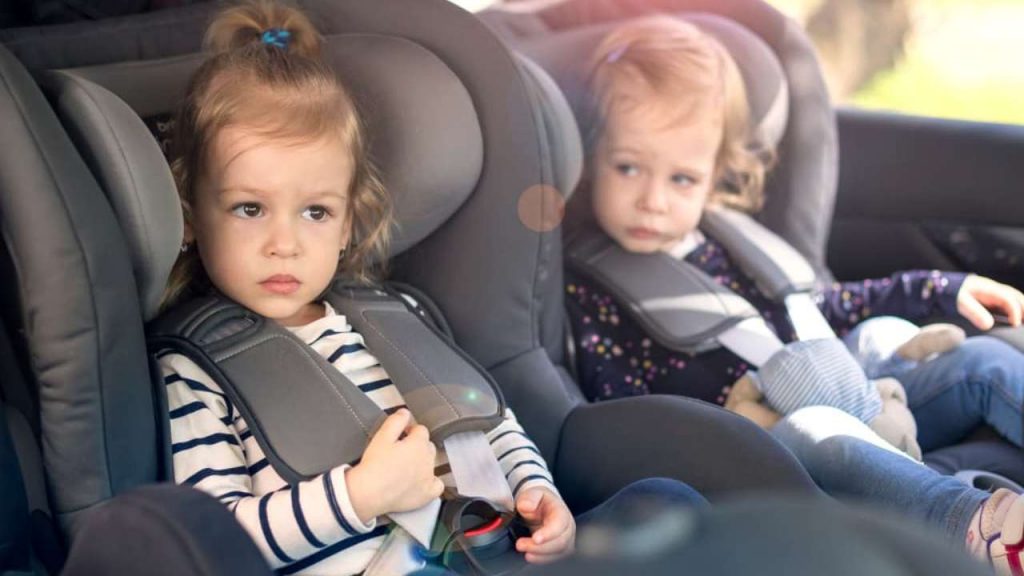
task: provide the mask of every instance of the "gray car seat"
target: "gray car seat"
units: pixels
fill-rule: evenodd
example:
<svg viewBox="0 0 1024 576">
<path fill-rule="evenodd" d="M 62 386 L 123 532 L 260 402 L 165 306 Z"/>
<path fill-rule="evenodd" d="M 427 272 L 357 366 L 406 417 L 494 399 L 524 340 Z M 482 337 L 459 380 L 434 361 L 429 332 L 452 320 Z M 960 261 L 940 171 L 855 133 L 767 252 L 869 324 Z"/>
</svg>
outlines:
<svg viewBox="0 0 1024 576">
<path fill-rule="evenodd" d="M 328 37 L 335 66 L 346 75 L 367 118 L 373 153 L 397 199 L 401 229 L 395 247 L 394 277 L 421 289 L 442 311 L 457 341 L 494 375 L 506 397 L 551 464 L 556 480 L 573 508 L 586 508 L 634 479 L 658 475 L 681 478 L 712 497 L 753 489 L 785 489 L 814 493 L 813 484 L 789 453 L 754 425 L 709 406 L 679 398 L 645 398 L 594 405 L 585 403 L 564 366 L 559 232 L 538 232 L 520 223 L 521 193 L 539 186 L 573 186 L 573 168 L 554 165 L 550 139 L 564 120 L 543 103 L 560 97 L 510 55 L 484 26 L 457 8 L 441 0 L 313 1 L 303 3 Z M 0 307 L 17 335 L 32 394 L 38 401 L 43 458 L 53 510 L 62 527 L 73 534 L 80 513 L 132 487 L 169 478 L 166 415 L 144 348 L 143 319 L 150 317 L 182 231 L 171 180 L 159 146 L 144 121 L 159 132 L 196 63 L 201 34 L 216 5 L 197 6 L 89 24 L 0 33 L 0 136 L 7 144 L 0 158 L 0 213 L 10 289 Z M 727 456 L 709 462 L 698 448 L 712 440 Z"/>
<path fill-rule="evenodd" d="M 490 10 L 480 16 L 515 48 L 545 67 L 559 84 L 578 113 L 583 109 L 585 94 L 583 68 L 598 40 L 620 20 L 661 10 L 693 19 L 720 38 L 737 59 L 751 99 L 752 115 L 767 140 L 777 145 L 778 163 L 766 183 L 765 206 L 758 219 L 788 241 L 808 259 L 823 278 L 830 278 L 824 257 L 836 193 L 838 156 L 835 117 L 812 45 L 797 24 L 761 0 L 663 0 L 651 1 L 616 0 L 570 1 L 534 3 L 535 9 L 520 7 Z M 937 450 L 925 456 L 925 462 L 943 473 L 953 474 L 961 470 L 987 470 L 1024 485 L 1024 463 L 1019 449 L 998 437 L 990 428 L 984 426 L 962 444 Z M 978 478 L 979 487 L 998 480 Z"/>
</svg>

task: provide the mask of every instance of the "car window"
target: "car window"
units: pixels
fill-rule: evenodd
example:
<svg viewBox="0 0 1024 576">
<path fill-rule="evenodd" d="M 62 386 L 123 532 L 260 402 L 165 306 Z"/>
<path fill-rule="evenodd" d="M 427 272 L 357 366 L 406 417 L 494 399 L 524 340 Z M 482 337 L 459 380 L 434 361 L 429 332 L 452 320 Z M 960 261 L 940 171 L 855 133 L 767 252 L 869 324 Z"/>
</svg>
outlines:
<svg viewBox="0 0 1024 576">
<path fill-rule="evenodd" d="M 805 26 L 817 47 L 825 68 L 830 90 L 836 103 L 939 117 L 1024 124 L 1024 67 L 1018 59 L 1024 52 L 1024 0 L 768 0 L 773 4 Z"/>
</svg>

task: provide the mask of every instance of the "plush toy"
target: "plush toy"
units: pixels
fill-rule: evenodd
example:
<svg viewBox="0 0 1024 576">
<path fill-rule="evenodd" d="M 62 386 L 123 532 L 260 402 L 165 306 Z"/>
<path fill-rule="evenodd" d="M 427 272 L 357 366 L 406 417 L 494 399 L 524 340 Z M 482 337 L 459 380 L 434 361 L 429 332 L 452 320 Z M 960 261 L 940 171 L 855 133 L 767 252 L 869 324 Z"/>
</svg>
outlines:
<svg viewBox="0 0 1024 576">
<path fill-rule="evenodd" d="M 870 319 L 860 323 L 844 338 L 844 342 L 869 378 L 896 377 L 914 368 L 921 362 L 959 346 L 966 337 L 963 329 L 955 325 L 943 323 L 930 325 L 920 328 L 908 321 L 897 317 L 883 316 Z"/>
<path fill-rule="evenodd" d="M 876 335 L 887 343 L 892 341 L 885 325 L 879 323 L 860 333 L 863 338 L 852 354 L 841 341 L 834 339 L 811 340 L 791 343 L 774 355 L 757 372 L 750 371 L 733 385 L 726 400 L 726 408 L 751 419 L 767 429 L 783 416 L 805 406 L 826 405 L 843 410 L 859 418 L 889 443 L 916 459 L 921 460 L 921 451 L 916 439 L 916 424 L 907 404 L 906 394 L 898 380 L 888 376 L 871 380 L 857 361 L 866 359 L 861 353 L 870 352 L 870 367 L 874 375 L 887 376 L 886 370 L 900 371 L 911 367 L 915 363 L 959 345 L 963 338 L 963 331 L 951 325 L 936 325 L 921 329 L 907 323 L 914 328 L 914 333 L 897 346 L 881 349 L 873 339 Z"/>
</svg>

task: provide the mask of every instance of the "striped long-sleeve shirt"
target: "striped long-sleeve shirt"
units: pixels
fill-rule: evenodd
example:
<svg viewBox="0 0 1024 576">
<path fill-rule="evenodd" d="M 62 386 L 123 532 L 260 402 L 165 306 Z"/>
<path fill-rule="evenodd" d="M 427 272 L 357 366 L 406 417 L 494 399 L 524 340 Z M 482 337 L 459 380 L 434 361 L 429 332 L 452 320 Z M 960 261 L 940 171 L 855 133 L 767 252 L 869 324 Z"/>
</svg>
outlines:
<svg viewBox="0 0 1024 576">
<path fill-rule="evenodd" d="M 241 415 L 216 384 L 202 369 L 181 354 L 162 354 L 159 361 L 168 396 L 175 481 L 202 489 L 225 503 L 254 540 L 271 566 L 280 574 L 356 574 L 362 572 L 379 547 L 389 527 L 386 517 L 361 522 L 351 505 L 345 481 L 346 464 L 291 487 L 273 470 Z M 404 406 L 403 399 L 375 357 L 365 348 L 362 336 L 328 306 L 324 318 L 291 330 L 352 381 L 388 414 Z M 503 422 L 486 434 L 514 494 L 528 487 L 539 485 L 555 490 L 546 463 L 509 410 Z M 444 450 L 439 450 L 434 470 L 447 486 L 455 486 Z"/>
</svg>

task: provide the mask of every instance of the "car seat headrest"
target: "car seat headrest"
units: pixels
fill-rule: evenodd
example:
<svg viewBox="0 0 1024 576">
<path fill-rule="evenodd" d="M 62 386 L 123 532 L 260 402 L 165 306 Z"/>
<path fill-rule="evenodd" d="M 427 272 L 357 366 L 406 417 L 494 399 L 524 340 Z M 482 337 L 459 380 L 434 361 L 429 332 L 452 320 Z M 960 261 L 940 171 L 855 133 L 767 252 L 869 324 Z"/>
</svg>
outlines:
<svg viewBox="0 0 1024 576">
<path fill-rule="evenodd" d="M 788 86 L 782 66 L 771 48 L 759 37 L 736 22 L 710 14 L 694 13 L 683 17 L 712 35 L 725 47 L 736 62 L 743 79 L 756 135 L 761 142 L 773 147 L 778 145 L 785 131 L 788 118 L 788 105 L 789 101 Z"/>
<path fill-rule="evenodd" d="M 397 254 L 420 241 L 446 221 L 474 191 L 483 168 L 483 143 L 479 119 L 466 87 L 442 60 L 420 45 L 398 37 L 364 34 L 340 34 L 326 37 L 324 55 L 353 95 L 366 127 L 370 152 L 394 200 L 397 225 L 393 235 L 392 254 Z M 59 115 L 102 185 L 121 222 L 131 250 L 146 318 L 152 318 L 181 240 L 182 226 L 176 190 L 160 146 L 142 119 L 168 119 L 183 94 L 191 73 L 203 62 L 200 54 L 166 59 L 63 70 L 51 74 L 46 83 Z"/>
<path fill-rule="evenodd" d="M 788 119 L 789 94 L 784 71 L 773 51 L 762 39 L 739 24 L 718 16 L 702 13 L 681 13 L 675 15 L 690 22 L 716 38 L 730 53 L 736 62 L 744 81 L 751 112 L 751 117 L 756 136 L 767 145 L 776 146 L 783 136 Z M 524 54 L 544 67 L 562 87 L 578 118 L 582 118 L 587 95 L 587 67 L 591 55 L 603 38 L 622 23 L 603 23 L 522 40 L 516 45 Z M 589 127 L 581 126 L 585 134 Z"/>
<path fill-rule="evenodd" d="M 564 198 L 568 198 L 577 186 L 583 171 L 583 149 L 581 135 L 573 112 L 563 93 L 551 77 L 539 66 L 521 54 L 514 54 L 531 96 L 536 102 L 535 107 L 544 137 L 541 144 L 546 146 L 546 152 L 550 154 L 554 185 Z"/>
</svg>

